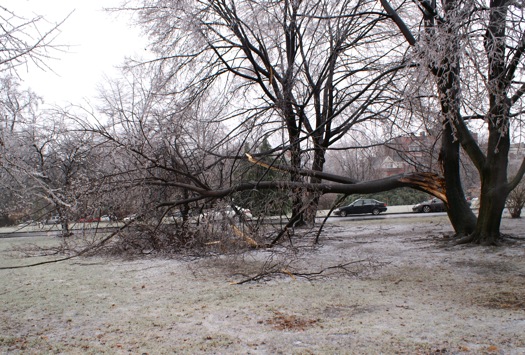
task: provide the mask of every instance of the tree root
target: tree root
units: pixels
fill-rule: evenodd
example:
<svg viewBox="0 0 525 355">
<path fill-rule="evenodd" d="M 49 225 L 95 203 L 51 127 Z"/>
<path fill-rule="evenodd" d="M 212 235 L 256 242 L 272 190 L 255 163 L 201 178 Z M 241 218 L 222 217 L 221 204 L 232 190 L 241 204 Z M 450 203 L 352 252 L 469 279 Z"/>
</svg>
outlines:
<svg viewBox="0 0 525 355">
<path fill-rule="evenodd" d="M 461 234 L 457 236 L 457 240 L 455 241 L 455 245 L 460 245 L 474 243 L 474 238 L 473 234 L 467 235 L 461 235 Z"/>
<path fill-rule="evenodd" d="M 455 245 L 474 244 L 482 246 L 501 246 L 502 244 L 501 242 L 504 236 L 503 234 L 499 234 L 497 237 L 493 238 L 483 237 L 477 233 L 473 233 L 471 234 L 462 236 L 462 237 L 455 241 Z"/>
</svg>

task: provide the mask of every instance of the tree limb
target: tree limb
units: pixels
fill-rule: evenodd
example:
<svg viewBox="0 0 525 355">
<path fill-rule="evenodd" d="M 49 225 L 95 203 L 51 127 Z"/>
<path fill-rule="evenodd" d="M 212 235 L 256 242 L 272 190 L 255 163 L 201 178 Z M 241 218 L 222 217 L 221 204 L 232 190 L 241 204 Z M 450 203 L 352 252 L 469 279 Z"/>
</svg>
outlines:
<svg viewBox="0 0 525 355">
<path fill-rule="evenodd" d="M 380 0 L 381 4 L 387 13 L 392 19 L 394 21 L 405 38 L 410 45 L 414 46 L 417 42 L 415 38 L 408 27 L 398 14 L 397 12 L 390 4 L 387 0 Z"/>
</svg>

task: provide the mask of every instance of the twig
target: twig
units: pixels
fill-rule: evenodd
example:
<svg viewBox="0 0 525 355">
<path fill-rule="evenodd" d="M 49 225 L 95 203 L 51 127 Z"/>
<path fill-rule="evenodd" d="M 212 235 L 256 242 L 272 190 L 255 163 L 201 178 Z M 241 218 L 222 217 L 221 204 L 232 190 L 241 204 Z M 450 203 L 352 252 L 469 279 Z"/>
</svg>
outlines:
<svg viewBox="0 0 525 355">
<path fill-rule="evenodd" d="M 283 268 L 279 269 L 273 268 L 267 271 L 262 272 L 237 282 L 233 282 L 230 284 L 239 285 L 254 281 L 258 281 L 266 277 L 274 275 L 288 275 L 294 279 L 298 277 L 304 278 L 310 280 L 315 278 L 321 276 L 328 271 L 338 269 L 345 271 L 343 272 L 351 273 L 355 274 L 356 273 L 347 269 L 348 265 L 356 264 L 371 261 L 367 259 L 362 259 L 349 262 L 328 267 L 315 272 L 306 273 L 292 272 L 287 269 Z"/>
<path fill-rule="evenodd" d="M 25 268 L 44 265 L 49 264 L 65 261 L 81 256 L 94 249 L 100 247 L 130 225 L 134 221 L 131 221 L 120 228 L 96 244 L 95 245 L 91 245 L 83 249 L 77 253 L 63 258 L 45 261 L 40 262 L 31 264 L 14 266 L 0 267 L 0 270 L 9 270 L 16 269 Z"/>
</svg>

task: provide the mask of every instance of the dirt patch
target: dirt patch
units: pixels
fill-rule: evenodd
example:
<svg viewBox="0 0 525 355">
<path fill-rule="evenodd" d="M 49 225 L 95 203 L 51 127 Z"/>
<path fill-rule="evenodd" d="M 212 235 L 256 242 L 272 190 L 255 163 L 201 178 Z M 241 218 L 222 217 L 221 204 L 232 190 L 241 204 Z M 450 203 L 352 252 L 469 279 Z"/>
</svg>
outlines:
<svg viewBox="0 0 525 355">
<path fill-rule="evenodd" d="M 301 317 L 297 315 L 284 314 L 278 311 L 274 311 L 274 316 L 265 322 L 270 325 L 275 329 L 279 330 L 298 331 L 303 331 L 307 328 L 315 325 L 319 321 L 315 319 L 306 319 Z"/>
<path fill-rule="evenodd" d="M 503 291 L 487 297 L 482 297 L 479 301 L 480 304 L 486 307 L 494 309 L 525 310 L 525 292 L 507 292 Z"/>
<path fill-rule="evenodd" d="M 172 354 L 217 353 L 250 354 L 396 353 L 405 354 L 525 354 L 525 221 L 503 219 L 503 232 L 514 236 L 513 242 L 500 247 L 452 246 L 446 237 L 452 230 L 444 217 L 338 222 L 327 227 L 317 248 L 297 241 L 293 252 L 283 247 L 274 253 L 263 250 L 232 256 L 187 260 L 148 259 L 128 260 L 85 258 L 33 268 L 0 271 L 0 353 Z M 48 259 L 44 256 L 29 258 L 10 250 L 30 241 L 26 238 L 0 239 L 0 265 L 5 266 Z M 275 270 L 254 282 L 238 283 L 274 266 Z M 45 238 L 30 240 L 36 244 L 53 244 L 53 239 Z"/>
</svg>

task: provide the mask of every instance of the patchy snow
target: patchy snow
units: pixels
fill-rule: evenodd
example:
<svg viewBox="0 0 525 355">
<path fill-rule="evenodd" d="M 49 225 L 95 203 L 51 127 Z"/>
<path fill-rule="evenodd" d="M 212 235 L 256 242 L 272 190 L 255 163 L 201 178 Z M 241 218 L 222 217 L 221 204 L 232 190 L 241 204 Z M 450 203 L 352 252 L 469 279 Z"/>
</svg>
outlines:
<svg viewBox="0 0 525 355">
<path fill-rule="evenodd" d="M 321 245 L 313 248 L 296 240 L 294 253 L 284 248 L 278 248 L 276 253 L 256 251 L 237 256 L 185 260 L 145 259 L 128 261 L 99 258 L 84 258 L 26 269 L 0 270 L 0 353 L 114 353 L 152 354 L 173 353 L 300 354 L 339 353 L 352 354 L 377 353 L 524 354 L 525 348 L 525 220 L 504 219 L 502 231 L 513 236 L 512 242 L 500 247 L 452 246 L 445 237 L 452 231 L 445 217 L 408 219 L 389 219 L 374 221 L 347 220 L 328 225 L 321 238 Z M 28 238 L 0 239 L 0 266 L 13 265 L 36 260 L 21 257 L 10 249 L 26 242 Z M 281 274 L 267 277 L 257 283 L 234 284 L 280 263 Z M 296 274 L 311 274 L 324 269 L 323 277 L 309 280 Z M 37 243 L 50 243 L 49 238 L 31 241 Z M 345 269 L 329 267 L 346 264 Z"/>
</svg>

